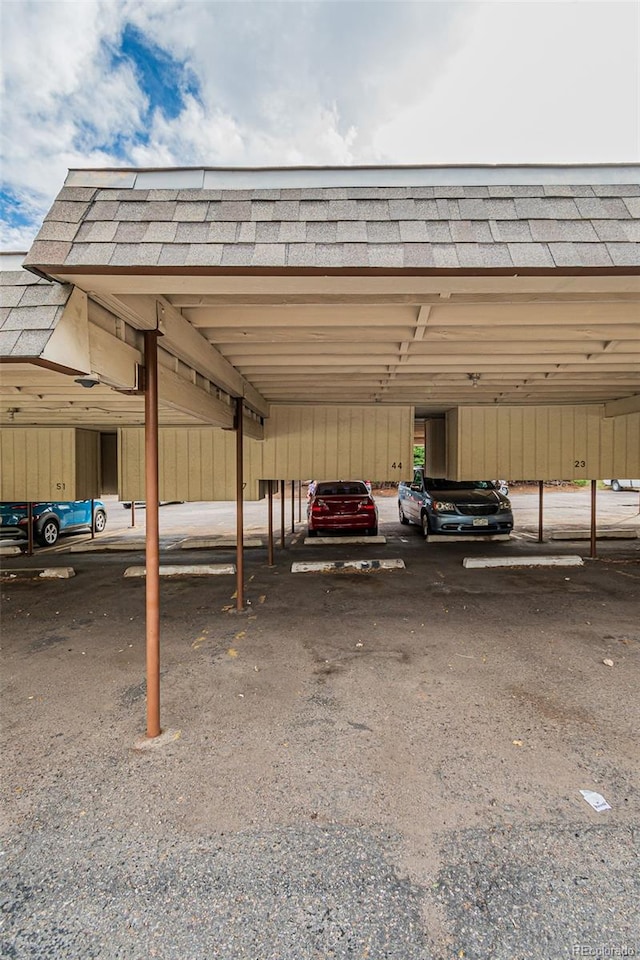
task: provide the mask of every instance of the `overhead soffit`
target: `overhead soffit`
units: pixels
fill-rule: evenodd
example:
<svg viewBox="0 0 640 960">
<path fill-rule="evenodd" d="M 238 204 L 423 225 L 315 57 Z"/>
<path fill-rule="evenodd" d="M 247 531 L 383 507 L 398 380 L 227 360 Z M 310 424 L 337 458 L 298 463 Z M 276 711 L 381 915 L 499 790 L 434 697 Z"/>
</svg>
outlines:
<svg viewBox="0 0 640 960">
<path fill-rule="evenodd" d="M 270 403 L 407 403 L 415 405 L 419 415 L 437 414 L 459 403 L 592 403 L 640 395 L 640 262 L 631 260 L 613 276 L 585 266 L 572 270 L 548 269 L 532 274 L 452 271 L 445 276 L 412 275 L 380 267 L 365 274 L 343 270 L 337 275 L 308 274 L 284 267 L 244 268 L 241 275 L 185 268 L 180 274 L 159 264 L 127 271 L 117 265 L 58 268 L 56 275 L 99 297 L 150 295 L 166 299 Z M 114 189 L 247 189 L 312 188 L 351 181 L 380 185 L 381 170 L 301 170 L 293 171 L 112 171 Z M 600 184 L 600 197 L 607 184 L 638 184 L 638 168 L 621 166 L 591 168 L 546 168 L 545 175 L 559 196 L 577 184 Z M 384 170 L 384 185 L 478 183 L 479 168 L 396 168 Z M 507 184 L 541 184 L 540 168 L 480 168 L 488 191 Z M 105 187 L 105 171 L 73 171 L 66 182 L 69 188 Z M 625 237 L 633 236 L 624 220 Z"/>
</svg>

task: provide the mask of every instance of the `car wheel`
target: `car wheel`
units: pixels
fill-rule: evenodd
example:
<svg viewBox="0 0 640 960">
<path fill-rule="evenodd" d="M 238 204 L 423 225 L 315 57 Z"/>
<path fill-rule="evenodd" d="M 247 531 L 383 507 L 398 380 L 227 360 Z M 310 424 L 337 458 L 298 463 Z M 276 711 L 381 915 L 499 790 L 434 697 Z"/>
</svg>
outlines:
<svg viewBox="0 0 640 960">
<path fill-rule="evenodd" d="M 426 512 L 423 512 L 421 516 L 421 522 L 422 532 L 426 538 L 430 533 L 430 529 L 428 516 Z"/>
<path fill-rule="evenodd" d="M 57 521 L 52 518 L 48 518 L 45 522 L 40 530 L 36 535 L 36 538 L 39 544 L 43 546 L 52 546 L 57 542 L 59 533 L 59 527 Z"/>
<path fill-rule="evenodd" d="M 103 532 L 106 526 L 107 519 L 106 514 L 103 510 L 99 510 L 95 512 L 94 523 L 94 528 L 95 532 L 99 533 Z"/>
<path fill-rule="evenodd" d="M 308 537 L 312 538 L 317 536 L 317 530 L 315 529 L 308 528 Z"/>
<path fill-rule="evenodd" d="M 405 515 L 404 514 L 403 509 L 401 505 L 399 505 L 399 520 L 401 524 L 405 525 L 409 525 L 409 521 Z"/>
<path fill-rule="evenodd" d="M 611 483 L 611 489 L 615 492 L 619 492 L 623 489 L 622 488 L 618 480 L 614 479 Z"/>
<path fill-rule="evenodd" d="M 375 527 L 369 528 L 368 533 L 369 536 L 373 536 L 374 537 L 378 535 L 378 526 L 376 525 Z"/>
</svg>

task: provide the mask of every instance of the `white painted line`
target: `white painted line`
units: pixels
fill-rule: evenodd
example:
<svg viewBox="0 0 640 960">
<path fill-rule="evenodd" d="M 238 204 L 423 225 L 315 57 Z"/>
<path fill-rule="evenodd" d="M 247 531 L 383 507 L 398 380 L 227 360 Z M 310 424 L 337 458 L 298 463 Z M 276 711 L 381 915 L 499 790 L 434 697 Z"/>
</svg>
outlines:
<svg viewBox="0 0 640 960">
<path fill-rule="evenodd" d="M 22 550 L 20 546 L 14 546 L 4 546 L 0 547 L 0 556 L 13 556 L 21 554 Z"/>
<path fill-rule="evenodd" d="M 39 577 L 45 579 L 67 579 L 75 576 L 75 570 L 71 567 L 53 567 L 51 568 L 45 568 L 40 572 Z"/>
<path fill-rule="evenodd" d="M 236 573 L 236 568 L 235 564 L 197 564 L 193 565 L 160 565 L 159 570 L 159 575 L 168 577 L 183 576 L 202 576 L 225 575 L 232 575 Z M 124 573 L 124 577 L 146 577 L 146 567 L 142 566 L 133 566 L 126 569 Z"/>
<path fill-rule="evenodd" d="M 331 561 L 318 561 L 298 562 L 292 563 L 291 573 L 323 572 L 351 572 L 355 571 L 372 572 L 400 569 L 405 569 L 405 562 L 401 559 L 383 559 L 377 560 Z"/>
<path fill-rule="evenodd" d="M 385 536 L 380 535 L 376 536 L 330 537 L 305 537 L 304 541 L 305 545 L 325 545 L 348 544 L 386 544 L 387 540 Z"/>
<path fill-rule="evenodd" d="M 429 534 L 426 538 L 426 542 L 433 543 L 460 542 L 474 542 L 503 541 L 507 541 L 511 539 L 511 534 L 475 535 L 460 535 L 438 534 Z"/>
<path fill-rule="evenodd" d="M 511 567 L 554 566 L 583 566 L 583 559 L 578 556 L 569 555 L 567 556 L 533 556 L 518 558 L 513 557 L 479 558 L 464 558 L 462 565 L 466 568 Z"/>
<path fill-rule="evenodd" d="M 211 549 L 229 547 L 236 548 L 237 544 L 236 538 L 203 538 L 188 538 L 181 541 L 177 545 L 181 549 Z M 264 545 L 262 539 L 252 538 L 246 538 L 243 543 L 245 548 L 258 548 Z"/>
<path fill-rule="evenodd" d="M 611 539 L 638 539 L 638 533 L 636 529 L 611 529 L 607 530 L 597 530 L 596 537 L 597 540 Z M 591 536 L 590 531 L 583 529 L 577 530 L 569 530 L 555 531 L 549 535 L 549 540 L 569 541 L 576 540 L 589 540 Z"/>
</svg>

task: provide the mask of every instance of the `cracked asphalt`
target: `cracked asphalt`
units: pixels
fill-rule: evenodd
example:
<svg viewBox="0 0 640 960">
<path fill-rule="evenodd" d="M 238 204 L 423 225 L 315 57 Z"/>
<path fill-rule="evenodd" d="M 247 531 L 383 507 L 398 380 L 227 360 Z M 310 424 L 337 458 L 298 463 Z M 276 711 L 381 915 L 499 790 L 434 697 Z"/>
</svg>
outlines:
<svg viewBox="0 0 640 960">
<path fill-rule="evenodd" d="M 578 956 L 640 956 L 639 630 L 640 550 L 634 541 L 601 544 L 598 559 L 578 568 L 463 570 L 464 555 L 540 550 L 530 542 L 431 545 L 393 520 L 391 503 L 384 523 L 387 545 L 358 547 L 361 557 L 404 557 L 405 571 L 292 576 L 292 560 L 352 557 L 354 547 L 305 546 L 298 533 L 269 569 L 265 549 L 246 552 L 247 613 L 233 612 L 234 578 L 167 580 L 162 583 L 162 724 L 173 733 L 160 747 L 137 749 L 145 718 L 144 653 L 144 582 L 121 577 L 136 555 L 74 555 L 75 579 L 48 582 L 11 569 L 38 566 L 38 558 L 6 561 L 2 583 L 2 953 L 9 958 L 291 960 L 366 958 L 370 960 L 558 960 Z M 598 814 L 581 798 L 580 788 L 603 793 L 613 809 Z M 586 555 L 588 544 L 560 543 L 543 550 Z M 233 559 L 232 551 L 216 551 L 214 559 Z M 200 551 L 184 560 L 211 561 Z"/>
</svg>

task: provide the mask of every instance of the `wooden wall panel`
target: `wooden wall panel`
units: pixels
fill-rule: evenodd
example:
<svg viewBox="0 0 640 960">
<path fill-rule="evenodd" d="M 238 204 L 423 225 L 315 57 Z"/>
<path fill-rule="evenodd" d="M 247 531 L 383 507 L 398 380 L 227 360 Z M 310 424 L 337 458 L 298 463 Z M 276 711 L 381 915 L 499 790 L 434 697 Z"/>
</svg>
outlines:
<svg viewBox="0 0 640 960">
<path fill-rule="evenodd" d="M 426 457 L 425 470 L 426 474 L 432 477 L 446 477 L 447 466 L 446 455 L 446 423 L 444 419 L 432 419 L 426 421 Z"/>
<path fill-rule="evenodd" d="M 75 499 L 89 499 L 98 497 L 102 494 L 101 483 L 100 436 L 98 431 L 76 429 L 76 480 Z"/>
<path fill-rule="evenodd" d="M 97 432 L 68 428 L 4 427 L 0 433 L 0 499 L 4 501 L 63 501 L 96 497 L 100 494 L 99 455 L 98 450 L 99 436 Z"/>
<path fill-rule="evenodd" d="M 159 499 L 166 501 L 227 501 L 236 499 L 236 438 L 234 432 L 211 427 L 195 428 L 167 428 L 159 429 Z M 119 495 L 122 500 L 145 500 L 144 473 L 144 430 L 140 428 L 121 428 L 118 433 L 119 461 Z M 262 496 L 260 483 L 262 464 L 261 441 L 244 438 L 244 500 L 257 500 Z"/>
<path fill-rule="evenodd" d="M 413 460 L 413 428 L 414 412 L 412 407 L 332 406 L 283 406 L 272 406 L 270 418 L 265 422 L 265 438 L 263 446 L 263 478 L 268 479 L 307 480 L 311 479 L 324 480 L 346 478 L 386 481 L 398 480 L 411 475 Z"/>
<path fill-rule="evenodd" d="M 614 418 L 604 418 L 604 405 L 595 405 L 508 407 L 461 407 L 447 414 L 448 476 L 459 479 L 496 478 L 531 480 L 563 479 L 568 480 L 640 476 L 640 414 L 636 413 Z"/>
</svg>

